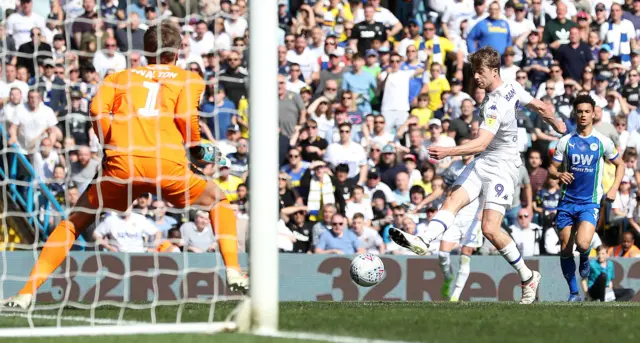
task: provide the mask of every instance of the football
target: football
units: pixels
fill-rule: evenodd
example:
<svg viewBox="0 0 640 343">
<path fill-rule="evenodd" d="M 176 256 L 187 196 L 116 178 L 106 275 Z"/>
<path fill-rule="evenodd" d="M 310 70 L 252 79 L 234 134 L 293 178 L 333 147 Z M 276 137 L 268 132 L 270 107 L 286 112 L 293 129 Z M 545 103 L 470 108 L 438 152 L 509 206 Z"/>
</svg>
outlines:
<svg viewBox="0 0 640 343">
<path fill-rule="evenodd" d="M 378 256 L 368 253 L 364 253 L 355 257 L 352 262 L 350 268 L 350 274 L 353 281 L 357 284 L 364 287 L 370 287 L 375 285 L 383 279 L 385 275 L 385 271 L 383 262 Z"/>
</svg>

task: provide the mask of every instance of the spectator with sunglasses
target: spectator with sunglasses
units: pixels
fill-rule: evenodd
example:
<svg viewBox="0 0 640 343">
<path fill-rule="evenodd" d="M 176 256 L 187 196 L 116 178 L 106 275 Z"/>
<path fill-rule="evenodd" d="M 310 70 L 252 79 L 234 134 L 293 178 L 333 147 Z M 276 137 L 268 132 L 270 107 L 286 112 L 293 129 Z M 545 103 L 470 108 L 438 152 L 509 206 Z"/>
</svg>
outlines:
<svg viewBox="0 0 640 343">
<path fill-rule="evenodd" d="M 521 252 L 522 256 L 525 257 L 538 256 L 541 252 L 541 248 L 543 248 L 542 238 L 543 230 L 539 225 L 531 222 L 531 217 L 527 209 L 523 208 L 517 213 L 517 223 L 509 227 L 513 239 Z"/>
<path fill-rule="evenodd" d="M 242 67 L 242 54 L 234 50 L 229 53 L 227 59 L 227 67 L 223 70 L 220 71 L 219 84 L 225 88 L 228 98 L 233 102 L 236 107 L 238 107 L 240 100 L 248 97 L 248 90 L 246 84 L 248 76 L 248 72 L 246 68 Z"/>
<path fill-rule="evenodd" d="M 306 139 L 299 141 L 299 145 L 301 150 L 300 153 L 304 161 L 310 162 L 323 159 L 325 153 L 328 146 L 328 142 L 320 136 L 319 131 L 319 125 L 317 121 L 313 119 L 309 119 L 306 123 L 305 128 L 307 135 Z"/>
<path fill-rule="evenodd" d="M 343 214 L 334 214 L 331 220 L 331 230 L 323 232 L 320 236 L 319 241 L 315 247 L 315 254 L 337 254 L 341 255 L 348 254 L 360 254 L 366 252 L 355 233 L 348 229 L 347 221 Z"/>
</svg>

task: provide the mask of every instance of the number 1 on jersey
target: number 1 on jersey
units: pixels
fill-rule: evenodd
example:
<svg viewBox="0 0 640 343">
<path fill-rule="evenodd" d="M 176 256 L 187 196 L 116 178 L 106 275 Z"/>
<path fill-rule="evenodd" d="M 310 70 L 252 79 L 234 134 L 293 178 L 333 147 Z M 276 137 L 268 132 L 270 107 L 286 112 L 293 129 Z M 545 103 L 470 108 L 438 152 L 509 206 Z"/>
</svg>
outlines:
<svg viewBox="0 0 640 343">
<path fill-rule="evenodd" d="M 140 116 L 149 117 L 158 116 L 160 110 L 156 108 L 157 101 L 157 97 L 160 89 L 160 84 L 152 82 L 144 81 L 142 86 L 148 90 L 144 107 L 138 109 L 138 113 Z"/>
</svg>

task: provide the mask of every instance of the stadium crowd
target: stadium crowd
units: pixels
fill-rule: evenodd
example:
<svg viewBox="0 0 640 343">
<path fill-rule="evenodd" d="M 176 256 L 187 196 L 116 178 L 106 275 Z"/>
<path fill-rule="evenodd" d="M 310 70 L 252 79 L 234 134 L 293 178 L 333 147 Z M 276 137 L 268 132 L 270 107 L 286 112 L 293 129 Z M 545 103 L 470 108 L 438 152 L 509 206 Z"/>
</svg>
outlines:
<svg viewBox="0 0 640 343">
<path fill-rule="evenodd" d="M 428 155 L 428 146 L 454 146 L 477 135 L 482 114 L 478 110 L 486 93 L 475 87 L 466 56 L 484 46 L 494 47 L 503 57 L 502 80 L 520 83 L 531 95 L 553 105 L 570 130 L 576 126 L 571 114 L 574 97 L 585 92 L 596 100 L 596 129 L 613 140 L 628 167 L 615 203 L 603 205 L 597 245 L 607 244 L 610 256 L 636 257 L 640 252 L 635 243 L 640 232 L 638 153 L 640 147 L 640 0 L 451 0 L 382 1 L 378 0 L 279 0 L 278 61 L 280 196 L 279 248 L 281 252 L 346 254 L 360 252 L 403 254 L 410 253 L 389 240 L 388 230 L 392 225 L 412 234 L 424 230 L 455 180 L 453 170 L 463 168 L 473 158 L 434 160 Z M 5 147 L 17 142 L 19 149 L 6 155 L 25 154 L 35 166 L 37 178 L 46 182 L 67 208 L 91 182 L 100 163 L 101 149 L 87 109 L 100 81 L 110 73 L 147 64 L 141 46 L 145 28 L 166 17 L 182 26 L 183 37 L 177 65 L 200 74 L 208 83 L 200 108 L 202 134 L 222 151 L 227 163 L 202 167 L 201 173 L 216 180 L 236 207 L 241 252 L 247 238 L 249 129 L 247 0 L 201 0 L 65 1 L 53 0 L 50 6 L 28 0 L 3 2 L 0 36 L 3 81 L 0 85 Z M 559 243 L 554 228 L 554 213 L 562 190 L 556 180 L 548 178 L 546 168 L 560 135 L 523 107 L 518 113 L 518 140 L 524 164 L 512 209 L 505 216 L 504 229 L 511 234 L 525 256 L 559 253 Z M 114 227 L 131 226 L 158 251 L 216 251 L 215 240 L 206 213 L 173 211 L 170 204 L 147 193 L 134 201 L 135 211 L 123 217 L 112 215 L 100 221 L 87 240 L 95 239 L 103 249 L 115 251 L 144 251 L 142 238 L 133 243 L 108 238 Z M 605 192 L 614 180 L 613 166 L 606 166 L 603 181 Z M 496 253 L 488 243 L 478 253 Z M 19 169 L 18 179 L 27 173 Z"/>
</svg>

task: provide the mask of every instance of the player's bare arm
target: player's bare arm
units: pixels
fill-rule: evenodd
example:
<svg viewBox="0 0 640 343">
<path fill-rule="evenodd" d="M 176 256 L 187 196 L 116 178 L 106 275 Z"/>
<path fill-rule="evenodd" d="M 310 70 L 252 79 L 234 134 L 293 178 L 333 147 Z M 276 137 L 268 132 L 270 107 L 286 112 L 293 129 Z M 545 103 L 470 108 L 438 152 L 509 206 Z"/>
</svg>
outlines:
<svg viewBox="0 0 640 343">
<path fill-rule="evenodd" d="M 551 164 L 548 169 L 548 174 L 551 178 L 556 179 L 557 179 L 563 184 L 570 184 L 574 181 L 574 177 L 572 173 L 568 172 L 560 172 L 560 170 L 562 162 L 554 161 L 552 161 Z"/>
<path fill-rule="evenodd" d="M 431 146 L 429 149 L 429 153 L 432 158 L 439 160 L 449 156 L 456 156 L 475 155 L 485 150 L 494 138 L 494 134 L 487 130 L 481 129 L 480 128 L 478 137 L 469 141 L 469 142 L 463 144 L 455 147 L 449 147 Z"/>
<path fill-rule="evenodd" d="M 526 105 L 527 108 L 535 112 L 542 117 L 544 121 L 551 125 L 554 130 L 563 135 L 566 131 L 566 126 L 564 122 L 560 119 L 555 117 L 555 110 L 554 106 L 550 104 L 548 105 L 538 99 L 533 99 L 530 103 Z"/>
<path fill-rule="evenodd" d="M 619 156 L 609 162 L 614 163 L 616 170 L 615 178 L 614 182 L 609 190 L 606 194 L 606 199 L 612 202 L 615 200 L 618 189 L 623 178 L 625 173 L 625 167 L 621 157 Z"/>
</svg>

